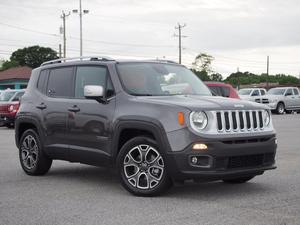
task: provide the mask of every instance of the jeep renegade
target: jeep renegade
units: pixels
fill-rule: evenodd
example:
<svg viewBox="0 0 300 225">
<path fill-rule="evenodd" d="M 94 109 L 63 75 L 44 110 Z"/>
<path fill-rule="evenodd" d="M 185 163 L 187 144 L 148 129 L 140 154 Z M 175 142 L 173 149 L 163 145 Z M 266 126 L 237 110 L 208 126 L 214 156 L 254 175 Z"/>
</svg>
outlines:
<svg viewBox="0 0 300 225">
<path fill-rule="evenodd" d="M 267 106 L 251 102 L 212 96 L 210 91 L 197 76 L 184 66 L 170 61 L 154 60 L 150 61 L 116 60 L 105 57 L 81 57 L 81 58 L 60 59 L 47 62 L 32 71 L 28 87 L 21 101 L 21 105 L 15 123 L 15 137 L 22 169 L 29 175 L 42 175 L 47 173 L 55 159 L 98 166 L 111 166 L 116 168 L 122 184 L 132 194 L 140 196 L 152 196 L 157 195 L 168 189 L 173 183 L 187 180 L 204 181 L 222 180 L 231 183 L 243 183 L 275 167 L 275 155 L 277 143 L 270 112 Z"/>
</svg>

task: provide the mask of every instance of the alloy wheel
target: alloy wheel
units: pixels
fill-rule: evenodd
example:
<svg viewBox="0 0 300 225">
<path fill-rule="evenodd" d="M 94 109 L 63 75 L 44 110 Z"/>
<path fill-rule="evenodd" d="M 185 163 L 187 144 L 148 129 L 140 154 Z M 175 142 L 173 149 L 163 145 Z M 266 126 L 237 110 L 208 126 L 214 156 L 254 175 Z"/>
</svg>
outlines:
<svg viewBox="0 0 300 225">
<path fill-rule="evenodd" d="M 36 165 L 38 158 L 38 147 L 37 142 L 33 136 L 31 135 L 29 135 L 24 138 L 24 139 L 21 146 L 21 159 L 23 163 L 24 166 L 29 170 L 33 169 Z"/>
<path fill-rule="evenodd" d="M 160 182 L 163 176 L 164 172 L 164 162 L 162 157 L 156 149 L 149 145 L 139 145 L 134 147 L 128 152 L 124 158 L 123 165 L 123 169 L 127 180 L 130 185 L 139 189 L 146 190 L 152 189 L 157 186 Z"/>
</svg>

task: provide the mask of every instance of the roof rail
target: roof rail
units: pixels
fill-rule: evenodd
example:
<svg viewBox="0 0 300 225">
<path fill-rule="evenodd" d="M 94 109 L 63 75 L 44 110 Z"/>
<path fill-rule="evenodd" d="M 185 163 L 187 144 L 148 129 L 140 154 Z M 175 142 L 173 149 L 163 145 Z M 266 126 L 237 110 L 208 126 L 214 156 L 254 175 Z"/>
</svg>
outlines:
<svg viewBox="0 0 300 225">
<path fill-rule="evenodd" d="M 179 64 L 176 62 L 171 60 L 163 59 L 156 58 L 155 61 L 161 62 L 170 63 Z"/>
<path fill-rule="evenodd" d="M 59 63 L 71 61 L 85 60 L 94 61 L 111 61 L 115 60 L 111 58 L 106 56 L 85 56 L 81 57 L 65 58 L 61 58 L 53 60 L 47 61 L 41 64 L 41 66 L 49 65 Z"/>
</svg>

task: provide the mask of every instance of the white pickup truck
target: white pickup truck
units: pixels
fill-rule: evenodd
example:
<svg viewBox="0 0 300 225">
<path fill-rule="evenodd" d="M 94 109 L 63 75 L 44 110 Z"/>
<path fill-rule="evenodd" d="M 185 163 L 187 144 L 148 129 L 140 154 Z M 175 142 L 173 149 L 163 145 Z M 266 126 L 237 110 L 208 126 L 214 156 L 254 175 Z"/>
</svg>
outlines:
<svg viewBox="0 0 300 225">
<path fill-rule="evenodd" d="M 238 93 L 241 99 L 255 102 L 259 103 L 263 103 L 266 104 L 267 102 L 266 98 L 265 97 L 266 93 L 267 93 L 266 89 L 262 88 L 243 88 L 238 91 Z"/>
<path fill-rule="evenodd" d="M 264 103 L 266 104 L 270 107 L 272 111 L 274 111 L 278 114 L 282 114 L 285 112 L 290 113 L 288 112 L 295 111 L 300 111 L 300 92 L 298 88 L 296 87 L 280 87 L 276 88 L 273 88 L 268 91 L 266 96 L 264 97 L 266 98 L 268 102 Z"/>
</svg>

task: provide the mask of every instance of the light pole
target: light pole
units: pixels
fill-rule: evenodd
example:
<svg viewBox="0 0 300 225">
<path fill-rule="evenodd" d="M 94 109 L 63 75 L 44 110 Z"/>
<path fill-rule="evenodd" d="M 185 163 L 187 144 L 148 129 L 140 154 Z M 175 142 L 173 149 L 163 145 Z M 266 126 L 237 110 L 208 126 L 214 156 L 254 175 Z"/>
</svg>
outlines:
<svg viewBox="0 0 300 225">
<path fill-rule="evenodd" d="M 78 12 L 78 9 L 73 9 L 72 12 L 76 14 L 77 13 L 79 12 L 79 16 L 80 20 L 80 56 L 84 55 L 83 54 L 83 47 L 82 32 L 82 15 L 85 14 L 89 13 L 89 10 L 82 10 L 82 5 L 81 0 L 79 0 L 79 10 Z"/>
</svg>

